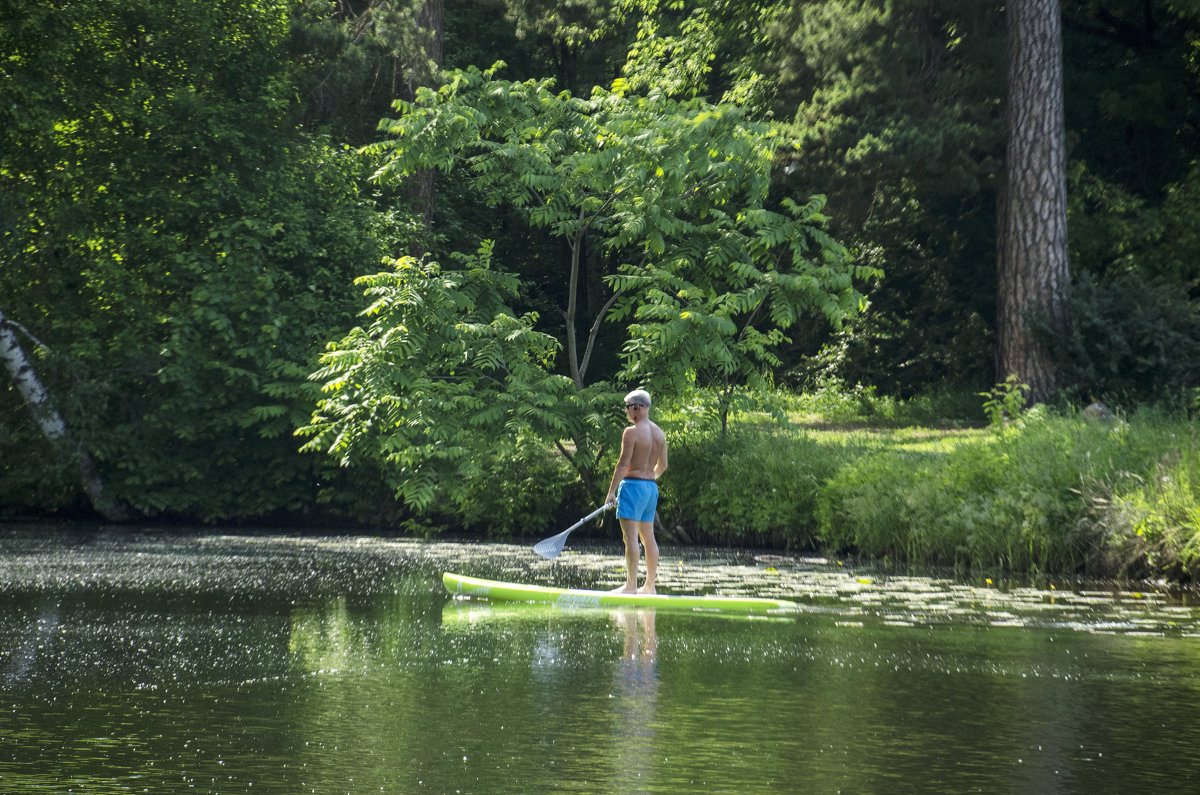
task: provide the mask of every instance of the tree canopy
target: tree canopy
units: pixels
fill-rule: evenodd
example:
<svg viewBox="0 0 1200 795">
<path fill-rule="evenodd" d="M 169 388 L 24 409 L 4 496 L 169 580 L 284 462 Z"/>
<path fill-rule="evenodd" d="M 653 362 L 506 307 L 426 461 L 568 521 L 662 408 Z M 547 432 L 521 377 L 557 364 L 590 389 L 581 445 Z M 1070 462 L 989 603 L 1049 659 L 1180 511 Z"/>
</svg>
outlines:
<svg viewBox="0 0 1200 795">
<path fill-rule="evenodd" d="M 335 421 L 355 387 L 323 393 L 310 372 L 336 382 L 339 363 L 398 342 L 388 327 L 414 310 L 401 298 L 365 317 L 363 290 L 418 293 L 462 329 L 416 368 L 435 381 L 447 361 L 475 350 L 470 333 L 516 334 L 488 348 L 555 404 L 502 399 L 482 384 L 504 370 L 474 359 L 458 368 L 506 415 L 452 461 L 427 457 L 446 496 L 460 471 L 485 484 L 469 507 L 446 500 L 446 525 L 502 513 L 513 528 L 571 487 L 582 501 L 621 418 L 606 402 L 634 382 L 712 408 L 713 427 L 751 405 L 758 384 L 804 389 L 831 382 L 904 398 L 940 390 L 974 394 L 995 382 L 997 201 L 1004 147 L 1004 6 L 944 0 L 580 0 L 477 0 L 440 6 L 435 0 L 81 0 L 65 5 L 0 2 L 0 310 L 76 445 L 91 459 L 108 495 L 138 515 L 212 521 L 278 516 L 408 520 L 412 510 L 393 499 L 405 461 L 375 449 L 394 429 L 331 457 L 297 450 L 304 442 L 330 449 L 338 433 L 295 439 L 294 429 Z M 1055 400 L 1184 401 L 1199 384 L 1189 345 L 1167 345 L 1193 335 L 1200 277 L 1198 142 L 1200 7 L 1194 0 L 1061 0 L 1071 327 L 1038 327 L 1064 376 Z M 0 392 L 0 513 L 88 511 L 68 456 L 55 455 L 14 385 Z M 470 425 L 470 404 L 429 387 L 433 398 L 414 409 L 421 423 Z M 549 484 L 524 504 L 499 485 L 505 466 L 520 480 Z M 472 309 L 450 299 L 475 290 Z M 507 61 L 503 74 L 471 67 Z"/>
<path fill-rule="evenodd" d="M 447 426 L 492 440 L 507 434 L 532 433 L 567 457 L 589 490 L 598 487 L 597 468 L 611 437 L 618 386 L 591 373 L 591 356 L 604 326 L 631 319 L 623 346 L 625 366 L 617 379 L 653 386 L 663 397 L 683 393 L 701 377 L 720 380 L 722 424 L 735 390 L 758 385 L 779 361 L 772 351 L 787 340 L 784 331 L 812 311 L 837 324 L 864 307 L 855 283 L 875 274 L 850 262 L 845 250 L 824 232 L 820 199 L 768 208 L 770 177 L 780 139 L 772 127 L 747 121 L 738 107 L 595 89 L 587 100 L 551 90 L 551 82 L 498 80 L 496 68 L 451 71 L 441 89 L 420 89 L 414 102 L 396 102 L 401 115 L 380 125 L 390 138 L 367 149 L 384 157 L 375 179 L 392 183 L 431 167 L 463 183 L 488 206 L 514 212 L 561 243 L 565 255 L 551 286 L 567 285 L 560 304 L 562 338 L 537 333 L 533 314 L 515 322 L 515 312 L 499 297 L 462 304 L 454 296 L 491 284 L 491 245 L 475 268 L 449 276 L 409 261 L 397 262 L 397 274 L 371 277 L 372 291 L 390 285 L 407 311 L 380 315 L 368 330 L 357 329 L 323 356 L 326 397 L 306 432 L 317 437 L 307 445 L 342 457 L 357 449 L 399 466 L 394 481 L 399 493 L 419 508 L 432 502 L 435 493 L 422 465 L 448 460 L 467 472 L 475 452 L 469 443 L 418 444 L 407 438 L 408 429 Z M 515 347 L 487 347 L 484 361 L 475 343 L 420 342 L 417 310 L 435 313 L 434 326 L 502 336 Z M 563 375 L 556 375 L 555 352 L 567 354 Z M 511 302 L 521 281 L 505 273 Z M 372 412 L 386 404 L 384 418 Z"/>
</svg>

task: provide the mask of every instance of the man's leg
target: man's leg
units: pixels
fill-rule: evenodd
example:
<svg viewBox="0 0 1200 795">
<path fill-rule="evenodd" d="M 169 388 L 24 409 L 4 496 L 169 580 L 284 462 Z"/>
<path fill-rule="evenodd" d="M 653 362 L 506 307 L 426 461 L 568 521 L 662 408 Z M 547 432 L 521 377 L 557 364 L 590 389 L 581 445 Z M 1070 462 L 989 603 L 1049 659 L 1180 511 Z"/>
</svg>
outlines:
<svg viewBox="0 0 1200 795">
<path fill-rule="evenodd" d="M 625 585 L 621 588 L 616 589 L 617 592 L 633 593 L 637 591 L 637 577 L 640 555 L 638 539 L 640 524 L 633 519 L 621 518 L 619 520 L 623 533 L 624 540 L 627 576 Z"/>
<path fill-rule="evenodd" d="M 637 522 L 637 528 L 642 544 L 645 547 L 647 574 L 644 586 L 639 590 L 643 593 L 656 593 L 656 577 L 659 558 L 659 549 L 654 534 L 654 521 L 645 522 Z M 636 586 L 636 573 L 633 581 Z M 636 538 L 634 544 L 636 549 Z"/>
</svg>

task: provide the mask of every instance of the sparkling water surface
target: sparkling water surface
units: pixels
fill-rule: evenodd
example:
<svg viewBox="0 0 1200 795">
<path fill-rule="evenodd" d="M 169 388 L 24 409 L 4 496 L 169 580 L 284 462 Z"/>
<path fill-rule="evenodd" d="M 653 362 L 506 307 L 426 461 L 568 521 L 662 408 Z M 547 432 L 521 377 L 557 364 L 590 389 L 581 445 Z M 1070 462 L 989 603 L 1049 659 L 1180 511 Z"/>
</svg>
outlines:
<svg viewBox="0 0 1200 795">
<path fill-rule="evenodd" d="M 443 570 L 496 579 L 576 587 L 614 588 L 623 578 L 616 545 L 576 544 L 556 562 L 542 561 L 525 545 L 259 532 L 116 531 L 7 526 L 0 536 L 0 792 L 476 792 L 1186 792 L 1200 769 L 1200 612 L 1191 596 L 1152 586 L 1128 589 L 1073 582 L 1021 584 L 885 573 L 822 558 L 713 549 L 664 549 L 660 591 L 765 596 L 795 600 L 803 610 L 785 619 L 645 609 L 572 609 L 451 599 L 440 584 Z"/>
</svg>

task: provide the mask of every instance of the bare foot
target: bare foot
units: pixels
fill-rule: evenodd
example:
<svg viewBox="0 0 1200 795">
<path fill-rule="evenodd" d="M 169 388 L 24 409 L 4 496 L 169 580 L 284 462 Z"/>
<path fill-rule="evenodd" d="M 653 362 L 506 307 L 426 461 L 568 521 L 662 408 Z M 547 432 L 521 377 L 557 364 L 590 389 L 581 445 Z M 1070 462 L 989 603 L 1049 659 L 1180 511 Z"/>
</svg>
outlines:
<svg viewBox="0 0 1200 795">
<path fill-rule="evenodd" d="M 636 592 L 644 594 L 656 594 L 656 590 L 654 585 L 645 585 Z"/>
<path fill-rule="evenodd" d="M 636 587 L 624 586 L 610 590 L 609 593 L 620 594 L 630 594 L 637 593 Z"/>
</svg>

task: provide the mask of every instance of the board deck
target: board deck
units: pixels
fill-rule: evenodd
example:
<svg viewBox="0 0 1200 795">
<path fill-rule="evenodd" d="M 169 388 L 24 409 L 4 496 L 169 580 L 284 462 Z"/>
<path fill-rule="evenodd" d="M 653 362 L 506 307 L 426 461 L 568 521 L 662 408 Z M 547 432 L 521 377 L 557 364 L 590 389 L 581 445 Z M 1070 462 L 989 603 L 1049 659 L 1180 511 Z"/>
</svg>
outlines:
<svg viewBox="0 0 1200 795">
<path fill-rule="evenodd" d="M 568 608 L 633 606 L 642 607 L 660 607 L 674 609 L 725 611 L 747 613 L 779 613 L 800 611 L 797 603 L 785 600 L 749 597 L 704 595 L 628 594 L 579 589 L 564 589 L 538 585 L 509 583 L 469 577 L 448 572 L 443 574 L 443 583 L 448 592 L 457 596 L 466 596 L 506 602 L 525 602 L 548 603 Z"/>
</svg>

